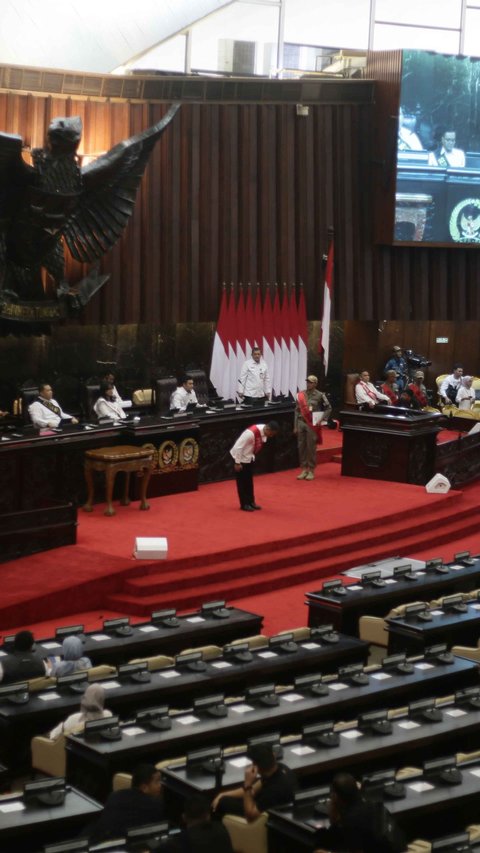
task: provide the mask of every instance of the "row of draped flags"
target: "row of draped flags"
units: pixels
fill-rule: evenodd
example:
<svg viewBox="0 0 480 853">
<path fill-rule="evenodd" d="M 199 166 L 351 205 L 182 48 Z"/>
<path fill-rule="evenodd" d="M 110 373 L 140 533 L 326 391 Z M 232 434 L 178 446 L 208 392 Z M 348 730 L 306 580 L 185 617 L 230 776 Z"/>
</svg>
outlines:
<svg viewBox="0 0 480 853">
<path fill-rule="evenodd" d="M 274 396 L 296 396 L 298 390 L 306 388 L 308 340 L 308 332 L 305 299 L 302 286 L 266 286 L 263 301 L 260 286 L 239 286 L 237 295 L 232 284 L 229 291 L 224 284 L 221 299 L 220 309 L 213 346 L 210 379 L 219 396 L 225 399 L 236 399 L 239 379 L 244 362 L 250 357 L 253 347 L 260 347 L 268 369 Z M 328 252 L 324 288 L 322 327 L 318 351 L 323 354 L 323 361 L 326 375 L 328 368 L 333 266 L 333 242 Z"/>
</svg>

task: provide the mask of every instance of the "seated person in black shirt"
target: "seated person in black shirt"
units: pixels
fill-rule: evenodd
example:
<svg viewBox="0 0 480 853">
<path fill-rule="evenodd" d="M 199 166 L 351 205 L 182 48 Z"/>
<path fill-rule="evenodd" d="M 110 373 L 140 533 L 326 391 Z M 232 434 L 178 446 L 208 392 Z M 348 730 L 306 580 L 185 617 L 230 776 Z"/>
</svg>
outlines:
<svg viewBox="0 0 480 853">
<path fill-rule="evenodd" d="M 47 674 L 46 662 L 41 658 L 35 650 L 33 635 L 29 630 L 19 632 L 15 635 L 12 653 L 7 654 L 0 662 L 0 681 L 5 684 L 24 681 L 32 678 L 44 676 Z"/>
<path fill-rule="evenodd" d="M 153 765 L 142 763 L 135 768 L 132 775 L 132 788 L 112 792 L 108 797 L 102 813 L 97 821 L 86 831 L 91 845 L 108 840 L 125 836 L 128 829 L 161 821 L 164 815 L 164 810 L 160 772 Z"/>
<path fill-rule="evenodd" d="M 186 827 L 177 838 L 171 839 L 160 846 L 158 853 L 183 853 L 187 851 L 191 853 L 233 853 L 233 849 L 228 832 L 221 823 L 211 821 L 209 801 L 202 795 L 196 794 L 186 801 L 183 814 L 183 820 Z"/>
<path fill-rule="evenodd" d="M 313 853 L 322 853 L 326 850 L 331 851 L 355 851 L 355 853 L 393 853 L 395 846 L 390 839 L 381 835 L 377 820 L 378 809 L 374 803 L 365 801 L 355 779 L 351 774 L 342 772 L 335 775 L 331 787 L 330 814 L 330 827 L 317 830 L 315 838 L 318 847 Z M 405 849 L 404 839 L 398 831 L 399 839 L 398 850 Z"/>
<path fill-rule="evenodd" d="M 247 755 L 253 763 L 245 769 L 244 783 L 242 787 L 218 795 L 214 800 L 212 806 L 215 812 L 220 816 L 227 814 L 235 814 L 245 817 L 249 822 L 253 822 L 267 809 L 287 803 L 292 800 L 296 786 L 296 780 L 292 771 L 285 765 L 276 761 L 271 744 L 264 743 L 253 746 Z"/>
</svg>

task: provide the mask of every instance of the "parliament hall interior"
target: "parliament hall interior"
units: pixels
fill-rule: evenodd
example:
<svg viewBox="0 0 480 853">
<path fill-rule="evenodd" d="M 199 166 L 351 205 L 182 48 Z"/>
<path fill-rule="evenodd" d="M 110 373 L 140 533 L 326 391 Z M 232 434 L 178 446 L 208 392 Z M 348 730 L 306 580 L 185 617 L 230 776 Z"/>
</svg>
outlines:
<svg viewBox="0 0 480 853">
<path fill-rule="evenodd" d="M 196 0 L 102 0 L 3 0 L 0 66 L 0 826 L 0 851 L 28 853 L 460 853 L 480 850 L 480 533 L 480 126 L 480 0 Z"/>
</svg>

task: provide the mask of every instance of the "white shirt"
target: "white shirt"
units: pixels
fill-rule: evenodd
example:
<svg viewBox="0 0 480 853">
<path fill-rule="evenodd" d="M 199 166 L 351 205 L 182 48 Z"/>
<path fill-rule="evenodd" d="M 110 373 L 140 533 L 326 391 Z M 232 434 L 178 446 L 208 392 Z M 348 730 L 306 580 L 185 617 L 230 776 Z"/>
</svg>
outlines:
<svg viewBox="0 0 480 853">
<path fill-rule="evenodd" d="M 55 740 L 62 734 L 68 734 L 80 731 L 84 727 L 85 721 L 85 715 L 81 712 L 77 712 L 72 714 L 64 721 L 60 723 L 50 731 L 49 736 L 50 740 Z M 112 717 L 112 711 L 105 709 L 103 711 L 103 718 Z"/>
<path fill-rule="evenodd" d="M 267 365 L 263 358 L 258 362 L 251 358 L 245 361 L 242 367 L 240 377 L 238 381 L 238 395 L 256 398 L 266 397 L 270 398 L 272 388 Z"/>
<path fill-rule="evenodd" d="M 360 380 L 355 386 L 355 396 L 357 404 L 364 404 L 375 405 L 376 401 L 380 402 L 381 401 L 391 405 L 391 401 L 387 395 L 377 390 L 373 384 L 373 383 Z"/>
<path fill-rule="evenodd" d="M 113 386 L 113 393 L 116 399 L 116 401 L 123 409 L 132 407 L 132 401 L 130 400 L 126 400 L 122 399 L 120 395 L 115 386 Z"/>
<path fill-rule="evenodd" d="M 449 167 L 454 168 L 461 168 L 465 167 L 465 154 L 463 150 L 454 148 L 448 153 L 442 146 L 439 156 L 444 157 L 447 162 Z M 438 166 L 439 165 L 436 153 L 434 152 L 430 152 L 428 158 L 428 165 Z"/>
<path fill-rule="evenodd" d="M 472 387 L 468 388 L 462 385 L 461 385 L 457 393 L 456 398 L 456 402 L 459 408 L 465 410 L 470 410 L 476 398 L 475 391 Z"/>
<path fill-rule="evenodd" d="M 440 387 L 439 392 L 440 397 L 450 399 L 447 394 L 447 389 L 450 385 L 457 389 L 457 393 L 462 384 L 462 377 L 456 377 L 452 374 L 445 377 Z"/>
<path fill-rule="evenodd" d="M 171 395 L 170 404 L 170 408 L 177 409 L 181 412 L 186 411 L 188 403 L 194 403 L 198 405 L 198 401 L 194 390 L 188 391 L 182 386 L 176 388 L 176 391 Z"/>
<path fill-rule="evenodd" d="M 100 397 L 96 402 L 93 408 L 98 418 L 124 419 L 126 416 L 120 401 L 118 399 L 114 400 L 106 397 Z"/>
<path fill-rule="evenodd" d="M 418 151 L 423 150 L 423 146 L 417 134 L 413 131 L 408 129 L 407 127 L 401 126 L 399 129 L 399 139 L 401 150 L 404 145 L 406 150 L 416 150 Z"/>
<path fill-rule="evenodd" d="M 60 413 L 58 416 L 46 406 L 42 404 L 42 398 L 40 398 L 28 406 L 29 415 L 35 427 L 43 428 L 52 425 L 57 428 L 62 419 L 68 420 L 72 419 L 73 416 L 63 412 L 57 401 L 52 398 L 49 402 L 59 409 Z"/>
<path fill-rule="evenodd" d="M 255 436 L 251 429 L 247 427 L 241 434 L 231 449 L 230 453 L 234 460 L 235 464 L 247 464 L 253 462 L 255 459 L 254 451 L 255 443 Z M 261 434 L 263 444 L 266 442 L 267 438 L 264 434 L 265 424 L 255 424 Z"/>
</svg>

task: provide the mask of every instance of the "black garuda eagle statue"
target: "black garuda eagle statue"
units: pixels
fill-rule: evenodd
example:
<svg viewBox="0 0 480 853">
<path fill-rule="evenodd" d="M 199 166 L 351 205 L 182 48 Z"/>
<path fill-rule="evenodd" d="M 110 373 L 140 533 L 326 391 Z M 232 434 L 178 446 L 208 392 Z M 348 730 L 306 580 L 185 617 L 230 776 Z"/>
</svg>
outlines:
<svg viewBox="0 0 480 853">
<path fill-rule="evenodd" d="M 171 121 L 180 106 L 175 103 L 157 124 L 142 132 L 123 141 L 82 168 L 77 152 L 82 132 L 82 120 L 78 117 L 54 119 L 48 129 L 46 147 L 31 151 L 32 165 L 27 164 L 22 157 L 22 137 L 0 132 L 0 318 L 30 322 L 60 319 L 83 306 L 110 276 L 99 274 L 99 260 L 119 239 L 134 209 L 136 193 L 154 145 Z M 75 260 L 93 265 L 88 276 L 72 286 L 65 280 L 64 243 Z M 46 271 L 54 282 L 55 298 L 46 299 L 42 279 L 42 270 Z"/>
</svg>

